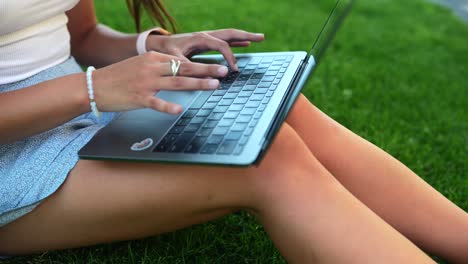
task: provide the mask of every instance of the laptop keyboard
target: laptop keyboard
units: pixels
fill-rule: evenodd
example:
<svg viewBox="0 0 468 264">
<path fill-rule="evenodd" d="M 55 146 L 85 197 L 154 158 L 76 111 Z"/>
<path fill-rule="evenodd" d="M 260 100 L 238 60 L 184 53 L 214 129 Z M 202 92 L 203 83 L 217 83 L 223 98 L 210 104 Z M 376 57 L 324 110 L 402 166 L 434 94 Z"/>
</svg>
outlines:
<svg viewBox="0 0 468 264">
<path fill-rule="evenodd" d="M 270 100 L 291 61 L 294 56 L 269 56 L 265 57 L 258 57 L 240 58 L 237 62 L 240 72 L 230 72 L 221 82 L 219 89 L 212 91 L 205 91 L 200 94 L 157 145 L 153 151 L 160 152 L 213 154 L 226 155 L 237 155 L 241 154 L 259 120 Z"/>
</svg>

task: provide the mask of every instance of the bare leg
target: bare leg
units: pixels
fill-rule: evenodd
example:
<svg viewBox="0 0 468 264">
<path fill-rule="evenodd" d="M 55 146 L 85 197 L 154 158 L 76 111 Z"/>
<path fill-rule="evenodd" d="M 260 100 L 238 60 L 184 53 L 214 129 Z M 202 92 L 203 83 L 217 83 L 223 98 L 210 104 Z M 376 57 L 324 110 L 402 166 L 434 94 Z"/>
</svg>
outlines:
<svg viewBox="0 0 468 264">
<path fill-rule="evenodd" d="M 259 167 L 241 168 L 226 168 L 220 167 L 92 161 L 80 161 L 61 188 L 31 213 L 0 229 L 0 254 L 26 254 L 39 251 L 83 246 L 112 241 L 140 238 L 166 232 L 221 216 L 237 208 L 244 208 L 254 211 L 281 252 L 292 263 L 428 263 L 432 261 L 410 242 L 361 203 L 339 184 L 331 174 L 317 161 L 297 134 L 285 124 Z"/>
<path fill-rule="evenodd" d="M 291 125 L 306 143 L 311 151 L 328 170 L 350 191 L 359 199 L 385 220 L 422 248 L 446 258 L 451 261 L 461 263 L 468 263 L 468 214 L 448 200 L 401 163 L 380 149 L 345 128 L 327 116 L 309 102 L 306 97 L 301 96 L 298 100 L 287 119 L 287 123 Z"/>
</svg>

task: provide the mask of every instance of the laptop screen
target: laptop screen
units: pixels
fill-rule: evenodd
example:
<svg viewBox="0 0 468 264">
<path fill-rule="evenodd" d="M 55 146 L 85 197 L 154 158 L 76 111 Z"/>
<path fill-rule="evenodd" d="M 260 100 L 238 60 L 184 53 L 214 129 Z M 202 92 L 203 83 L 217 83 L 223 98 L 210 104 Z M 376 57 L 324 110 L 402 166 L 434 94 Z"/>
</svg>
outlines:
<svg viewBox="0 0 468 264">
<path fill-rule="evenodd" d="M 354 1 L 352 0 L 337 0 L 332 8 L 321 29 L 317 36 L 310 53 L 314 57 L 316 64 L 320 61 L 326 49 L 327 48 L 350 9 Z"/>
</svg>

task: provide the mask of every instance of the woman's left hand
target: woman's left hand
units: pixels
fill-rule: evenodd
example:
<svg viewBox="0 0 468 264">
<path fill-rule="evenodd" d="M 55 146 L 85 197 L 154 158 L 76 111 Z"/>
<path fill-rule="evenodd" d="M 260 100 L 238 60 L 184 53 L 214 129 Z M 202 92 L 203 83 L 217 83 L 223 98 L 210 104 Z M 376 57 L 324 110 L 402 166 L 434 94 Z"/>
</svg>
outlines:
<svg viewBox="0 0 468 264">
<path fill-rule="evenodd" d="M 184 60 L 187 60 L 193 56 L 208 51 L 219 51 L 223 55 L 231 69 L 235 71 L 238 70 L 234 56 L 231 47 L 245 47 L 249 46 L 251 42 L 259 42 L 264 40 L 264 34 L 252 33 L 236 29 L 223 29 L 221 30 L 207 31 L 181 34 L 177 34 L 169 36 L 157 35 L 150 35 L 147 41 L 147 49 L 179 57 Z"/>
</svg>

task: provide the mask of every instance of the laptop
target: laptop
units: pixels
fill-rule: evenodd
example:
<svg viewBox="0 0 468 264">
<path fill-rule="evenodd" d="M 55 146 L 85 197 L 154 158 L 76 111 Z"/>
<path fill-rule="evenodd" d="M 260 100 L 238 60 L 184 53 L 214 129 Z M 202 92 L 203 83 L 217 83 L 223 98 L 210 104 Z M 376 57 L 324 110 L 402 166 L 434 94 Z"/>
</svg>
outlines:
<svg viewBox="0 0 468 264">
<path fill-rule="evenodd" d="M 151 109 L 141 109 L 124 112 L 103 128 L 78 152 L 81 159 L 95 159 L 210 164 L 245 166 L 259 163 L 312 72 L 317 66 L 325 51 L 353 4 L 353 0 L 337 0 L 334 5 L 314 43 L 311 53 L 303 51 L 254 53 L 235 54 L 239 68 L 239 72 L 229 72 L 227 76 L 221 80 L 219 89 L 209 91 L 160 91 L 157 96 L 167 101 L 178 103 L 183 106 L 184 110 L 180 115 L 172 115 L 155 111 Z M 208 63 L 227 64 L 221 55 L 201 55 L 193 57 L 193 61 Z"/>
</svg>

